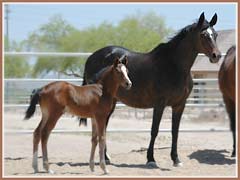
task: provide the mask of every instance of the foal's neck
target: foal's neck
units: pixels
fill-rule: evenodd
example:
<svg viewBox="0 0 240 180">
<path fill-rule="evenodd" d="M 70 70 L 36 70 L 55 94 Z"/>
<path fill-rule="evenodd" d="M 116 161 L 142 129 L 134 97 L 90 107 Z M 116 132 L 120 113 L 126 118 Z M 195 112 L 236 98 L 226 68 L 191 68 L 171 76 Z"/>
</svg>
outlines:
<svg viewBox="0 0 240 180">
<path fill-rule="evenodd" d="M 114 81 L 114 76 L 113 78 L 112 72 L 113 70 L 111 66 L 110 68 L 105 71 L 98 83 L 102 84 L 103 88 L 103 96 L 115 97 L 118 89 L 119 85 L 118 83 Z"/>
</svg>

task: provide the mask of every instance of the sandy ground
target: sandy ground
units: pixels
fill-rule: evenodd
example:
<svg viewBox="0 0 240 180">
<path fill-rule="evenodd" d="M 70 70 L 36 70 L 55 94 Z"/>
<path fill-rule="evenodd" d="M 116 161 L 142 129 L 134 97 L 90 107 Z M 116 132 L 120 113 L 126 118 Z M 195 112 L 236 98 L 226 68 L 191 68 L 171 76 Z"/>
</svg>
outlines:
<svg viewBox="0 0 240 180">
<path fill-rule="evenodd" d="M 160 177 L 171 176 L 175 177 L 184 176 L 219 176 L 223 177 L 236 176 L 236 159 L 230 157 L 232 149 L 232 136 L 230 131 L 222 132 L 179 132 L 178 151 L 179 157 L 183 163 L 183 167 L 173 167 L 170 156 L 171 144 L 171 132 L 160 132 L 155 143 L 154 155 L 159 168 L 150 168 L 146 166 L 146 150 L 148 146 L 150 138 L 150 132 L 144 133 L 107 133 L 107 139 L 108 151 L 111 157 L 111 164 L 106 165 L 110 172 L 107 176 L 156 176 Z M 102 171 L 98 164 L 99 160 L 98 151 L 96 151 L 95 163 L 96 162 L 95 173 L 90 171 L 88 162 L 90 154 L 91 140 L 90 133 L 78 133 L 74 134 L 60 133 L 52 133 L 49 140 L 48 149 L 50 167 L 56 174 L 43 173 L 41 151 L 39 149 L 39 166 L 41 173 L 33 174 L 33 169 L 31 168 L 32 156 L 32 134 L 18 134 L 6 133 L 10 130 L 32 130 L 36 128 L 40 117 L 36 116 L 28 121 L 22 121 L 23 112 L 19 111 L 5 111 L 4 122 L 4 128 L 5 132 L 4 137 L 4 176 L 59 176 L 79 177 L 90 176 L 103 176 Z M 190 121 L 188 117 L 182 119 L 181 125 L 181 129 L 229 129 L 229 123 L 223 118 L 218 118 L 218 114 L 222 117 L 221 111 L 216 114 L 211 111 L 211 115 L 207 116 L 202 113 L 197 117 L 190 117 L 195 121 Z M 151 117 L 147 113 L 143 118 L 141 113 L 137 119 L 132 116 L 122 118 L 124 112 L 118 111 L 114 115 L 109 124 L 109 129 L 151 129 Z M 86 127 L 78 127 L 78 122 L 73 118 L 65 118 L 59 121 L 55 129 L 76 130 L 83 130 L 90 129 L 90 124 Z M 166 114 L 162 122 L 159 129 L 167 129 L 171 128 L 171 122 Z"/>
</svg>

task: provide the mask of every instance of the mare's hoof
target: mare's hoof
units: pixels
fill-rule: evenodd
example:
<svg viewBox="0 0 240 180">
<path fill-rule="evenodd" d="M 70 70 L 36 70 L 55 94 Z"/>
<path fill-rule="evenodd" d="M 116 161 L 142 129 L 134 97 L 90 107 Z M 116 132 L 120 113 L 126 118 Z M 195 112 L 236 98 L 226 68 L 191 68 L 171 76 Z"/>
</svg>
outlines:
<svg viewBox="0 0 240 180">
<path fill-rule="evenodd" d="M 158 168 L 158 164 L 157 166 L 156 162 L 152 161 L 148 162 L 147 163 L 147 167 L 152 168 Z"/>
<path fill-rule="evenodd" d="M 111 163 L 110 159 L 106 160 L 105 159 L 105 163 L 109 165 L 110 163 L 111 165 Z"/>
<path fill-rule="evenodd" d="M 231 157 L 236 157 L 236 154 L 234 153 L 232 153 Z"/>
<path fill-rule="evenodd" d="M 105 156 L 105 160 L 106 164 L 110 164 L 111 159 L 109 155 L 106 153 Z"/>
<path fill-rule="evenodd" d="M 175 167 L 182 167 L 183 165 L 183 163 L 181 162 L 177 162 L 172 165 Z"/>
</svg>

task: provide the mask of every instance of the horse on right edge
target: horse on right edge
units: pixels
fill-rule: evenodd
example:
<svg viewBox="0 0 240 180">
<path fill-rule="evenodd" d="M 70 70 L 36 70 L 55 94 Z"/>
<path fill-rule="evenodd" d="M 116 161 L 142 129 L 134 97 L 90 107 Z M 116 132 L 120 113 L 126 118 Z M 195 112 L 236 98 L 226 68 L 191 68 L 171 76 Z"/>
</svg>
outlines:
<svg viewBox="0 0 240 180">
<path fill-rule="evenodd" d="M 234 45 L 229 48 L 224 59 L 219 71 L 218 77 L 219 81 L 219 86 L 223 96 L 223 98 L 226 108 L 230 121 L 230 125 L 233 136 L 233 148 L 232 157 L 235 157 L 236 155 L 236 122 L 235 111 L 236 113 L 235 104 L 236 106 L 235 98 L 236 96 L 235 91 L 236 83 L 235 78 L 236 50 L 236 46 Z"/>
</svg>

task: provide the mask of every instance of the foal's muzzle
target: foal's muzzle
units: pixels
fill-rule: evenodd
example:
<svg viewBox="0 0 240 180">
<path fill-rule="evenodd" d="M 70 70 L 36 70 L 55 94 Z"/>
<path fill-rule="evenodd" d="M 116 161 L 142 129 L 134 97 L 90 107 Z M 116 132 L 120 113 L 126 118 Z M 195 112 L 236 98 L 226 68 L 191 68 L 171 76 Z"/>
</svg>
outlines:
<svg viewBox="0 0 240 180">
<path fill-rule="evenodd" d="M 128 91 L 132 86 L 132 83 L 130 82 L 126 82 L 125 87 Z"/>
</svg>

